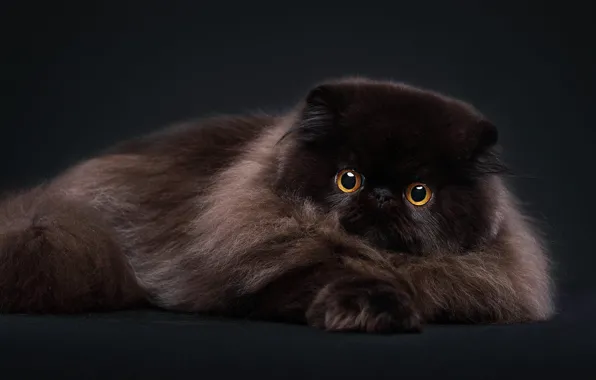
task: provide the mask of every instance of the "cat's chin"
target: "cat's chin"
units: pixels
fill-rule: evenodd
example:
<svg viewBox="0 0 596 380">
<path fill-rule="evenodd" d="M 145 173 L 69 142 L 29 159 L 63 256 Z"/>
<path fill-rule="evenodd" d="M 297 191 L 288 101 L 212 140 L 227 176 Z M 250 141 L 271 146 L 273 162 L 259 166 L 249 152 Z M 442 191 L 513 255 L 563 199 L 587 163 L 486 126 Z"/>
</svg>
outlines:
<svg viewBox="0 0 596 380">
<path fill-rule="evenodd" d="M 347 231 L 350 233 L 363 239 L 374 248 L 390 253 L 411 255 L 416 256 L 421 256 L 425 254 L 422 251 L 413 249 L 400 239 L 395 237 L 391 237 L 389 234 L 381 232 L 377 230 L 370 230 L 363 233 Z"/>
<path fill-rule="evenodd" d="M 424 256 L 425 252 L 418 250 L 414 250 L 399 242 L 391 242 L 384 245 L 377 245 L 376 247 L 390 254 L 396 254 L 414 256 Z"/>
</svg>

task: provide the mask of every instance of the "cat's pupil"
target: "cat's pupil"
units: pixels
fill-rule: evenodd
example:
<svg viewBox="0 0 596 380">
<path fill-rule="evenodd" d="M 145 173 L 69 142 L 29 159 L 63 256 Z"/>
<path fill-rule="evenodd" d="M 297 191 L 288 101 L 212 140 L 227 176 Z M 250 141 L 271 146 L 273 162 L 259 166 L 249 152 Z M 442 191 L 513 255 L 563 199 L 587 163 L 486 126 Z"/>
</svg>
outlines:
<svg viewBox="0 0 596 380">
<path fill-rule="evenodd" d="M 349 190 L 354 188 L 357 184 L 357 180 L 355 174 L 351 172 L 346 172 L 346 173 L 342 175 L 341 182 L 342 186 L 347 189 Z"/>
<path fill-rule="evenodd" d="M 415 186 L 411 191 L 411 198 L 416 202 L 420 202 L 424 200 L 426 196 L 426 190 L 424 186 L 418 185 L 420 186 Z"/>
</svg>

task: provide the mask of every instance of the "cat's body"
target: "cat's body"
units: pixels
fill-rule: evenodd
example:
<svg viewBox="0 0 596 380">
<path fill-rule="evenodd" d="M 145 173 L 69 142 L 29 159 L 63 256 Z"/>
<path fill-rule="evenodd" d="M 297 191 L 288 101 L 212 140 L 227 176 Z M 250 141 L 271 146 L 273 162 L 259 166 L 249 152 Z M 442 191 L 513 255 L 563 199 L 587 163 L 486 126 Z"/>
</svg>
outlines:
<svg viewBox="0 0 596 380">
<path fill-rule="evenodd" d="M 218 117 L 172 128 L 123 144 L 70 169 L 50 183 L 6 199 L 0 207 L 0 312 L 64 312 L 131 307 L 147 302 L 168 309 L 301 322 L 331 330 L 398 331 L 419 329 L 423 323 L 444 320 L 468 322 L 515 322 L 547 319 L 553 311 L 548 259 L 539 238 L 516 205 L 501 178 L 498 157 L 493 151 L 497 131 L 476 111 L 464 103 L 402 85 L 354 79 L 320 85 L 293 111 L 283 116 Z M 404 193 L 410 183 L 420 183 L 415 198 L 427 191 L 430 196 L 414 205 Z M 356 189 L 354 177 L 362 178 Z"/>
</svg>

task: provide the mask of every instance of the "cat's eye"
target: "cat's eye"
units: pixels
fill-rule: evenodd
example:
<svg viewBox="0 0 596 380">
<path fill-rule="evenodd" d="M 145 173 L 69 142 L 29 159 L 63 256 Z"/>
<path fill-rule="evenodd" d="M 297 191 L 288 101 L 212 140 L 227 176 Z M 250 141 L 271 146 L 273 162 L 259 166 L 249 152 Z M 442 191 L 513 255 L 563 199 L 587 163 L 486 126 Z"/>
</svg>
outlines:
<svg viewBox="0 0 596 380">
<path fill-rule="evenodd" d="M 416 182 L 409 185 L 406 190 L 405 195 L 407 200 L 412 204 L 416 206 L 422 206 L 428 203 L 432 196 L 432 192 L 428 186 L 422 183 Z"/>
<path fill-rule="evenodd" d="M 363 183 L 363 176 L 359 173 L 350 169 L 346 169 L 341 171 L 336 175 L 336 179 L 335 179 L 337 187 L 344 193 L 351 193 L 356 191 L 360 189 Z"/>
</svg>

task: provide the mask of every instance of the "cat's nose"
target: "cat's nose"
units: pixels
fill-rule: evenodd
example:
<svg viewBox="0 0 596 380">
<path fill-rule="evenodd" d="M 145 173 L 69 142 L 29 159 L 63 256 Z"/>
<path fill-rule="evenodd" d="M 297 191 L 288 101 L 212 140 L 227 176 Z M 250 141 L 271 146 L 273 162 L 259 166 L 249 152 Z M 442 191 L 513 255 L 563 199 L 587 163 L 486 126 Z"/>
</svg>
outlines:
<svg viewBox="0 0 596 380">
<path fill-rule="evenodd" d="M 376 188 L 373 190 L 373 194 L 377 202 L 380 207 L 385 205 L 389 202 L 394 198 L 393 194 L 389 189 L 383 188 Z"/>
</svg>

